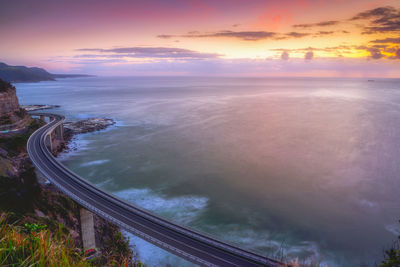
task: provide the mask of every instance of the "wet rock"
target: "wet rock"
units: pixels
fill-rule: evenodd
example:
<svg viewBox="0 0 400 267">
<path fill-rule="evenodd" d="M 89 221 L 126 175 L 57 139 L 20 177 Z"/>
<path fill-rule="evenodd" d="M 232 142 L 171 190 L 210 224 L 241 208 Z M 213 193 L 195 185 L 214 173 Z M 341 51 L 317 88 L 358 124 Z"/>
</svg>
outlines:
<svg viewBox="0 0 400 267">
<path fill-rule="evenodd" d="M 110 126 L 115 124 L 115 122 L 113 119 L 105 118 L 90 118 L 88 119 L 75 122 L 65 122 L 64 125 L 64 129 L 70 130 L 72 134 L 78 134 L 92 132 L 104 129 Z"/>
</svg>

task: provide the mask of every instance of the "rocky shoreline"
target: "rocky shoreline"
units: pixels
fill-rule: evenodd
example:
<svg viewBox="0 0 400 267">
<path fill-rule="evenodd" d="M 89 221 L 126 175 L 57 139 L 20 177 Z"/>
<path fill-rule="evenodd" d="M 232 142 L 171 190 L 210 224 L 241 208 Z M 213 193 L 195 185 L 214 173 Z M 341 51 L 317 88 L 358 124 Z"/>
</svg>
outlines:
<svg viewBox="0 0 400 267">
<path fill-rule="evenodd" d="M 106 129 L 116 123 L 113 119 L 107 118 L 91 118 L 87 119 L 74 122 L 64 122 L 64 143 L 58 152 L 58 153 L 62 152 L 67 153 L 71 151 L 75 151 L 79 149 L 72 141 L 76 135 L 94 132 Z"/>
<path fill-rule="evenodd" d="M 129 248 L 127 241 L 127 237 L 122 234 L 120 229 L 115 225 L 94 214 L 94 222 L 96 243 L 100 244 L 100 249 L 102 253 L 103 257 L 108 254 L 113 254 L 109 251 L 115 251 L 115 246 L 119 247 L 121 255 L 123 255 L 128 261 L 123 262 L 125 266 L 142 266 L 141 262 L 137 259 L 137 254 Z M 61 152 L 66 153 L 79 149 L 72 141 L 77 135 L 104 130 L 116 123 L 113 119 L 96 117 L 94 118 L 90 118 L 74 122 L 69 121 L 64 123 L 64 145 L 57 152 L 57 157 Z M 58 191 L 53 185 L 47 183 L 46 186 L 52 188 L 49 190 L 54 190 Z M 109 263 L 109 258 L 107 261 L 102 261 Z"/>
<path fill-rule="evenodd" d="M 94 118 L 90 118 L 83 120 L 82 120 L 75 122 L 65 122 L 64 125 L 64 131 L 69 133 L 73 135 L 92 132 L 102 130 L 107 128 L 115 124 L 115 120 L 108 118 L 102 118 L 96 117 Z"/>
<path fill-rule="evenodd" d="M 45 124 L 40 119 L 33 119 L 20 106 L 13 86 L 0 80 L 0 115 L 2 119 L 0 126 L 24 122 L 19 130 L 0 134 L 0 218 L 8 217 L 11 226 L 22 227 L 26 224 L 41 225 L 51 237 L 59 237 L 61 233 L 69 243 L 64 247 L 73 252 L 70 259 L 76 259 L 85 260 L 82 245 L 82 235 L 80 225 L 80 206 L 61 192 L 52 184 L 39 182 L 41 176 L 35 169 L 27 153 L 26 144 L 31 134 Z M 127 240 L 123 237 L 119 228 L 95 215 L 95 234 L 97 239 L 96 244 L 101 252 L 100 256 L 92 265 L 97 266 L 137 266 L 141 264 L 134 260 L 134 256 Z M 114 124 L 114 120 L 94 118 L 69 124 L 70 128 L 66 128 L 67 139 L 75 134 L 82 133 L 104 129 Z M 34 105 L 27 108 L 29 111 L 47 109 L 57 107 L 52 105 Z M 35 263 L 35 259 L 21 255 L 20 260 Z M 23 247 L 18 245 L 15 249 L 20 249 Z M 60 266 L 66 263 L 60 261 Z M 30 119 L 25 122 L 25 117 Z M 8 223 L 3 221 L 3 225 Z"/>
</svg>

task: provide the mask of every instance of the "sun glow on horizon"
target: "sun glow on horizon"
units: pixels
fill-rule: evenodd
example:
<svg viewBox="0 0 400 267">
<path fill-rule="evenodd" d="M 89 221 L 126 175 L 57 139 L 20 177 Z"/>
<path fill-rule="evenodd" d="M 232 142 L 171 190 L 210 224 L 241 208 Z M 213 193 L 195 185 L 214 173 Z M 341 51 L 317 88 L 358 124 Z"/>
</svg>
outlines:
<svg viewBox="0 0 400 267">
<path fill-rule="evenodd" d="M 232 73 L 239 75 L 246 66 L 246 73 L 261 75 L 277 68 L 265 65 L 265 71 L 261 71 L 260 60 L 276 60 L 275 64 L 282 65 L 280 61 L 296 63 L 281 68 L 281 75 L 295 75 L 303 73 L 310 65 L 309 61 L 330 60 L 332 66 L 322 71 L 310 70 L 310 73 L 328 73 L 336 75 L 346 69 L 355 73 L 367 73 L 376 75 L 400 77 L 393 68 L 398 68 L 400 57 L 400 4 L 393 0 L 356 0 L 349 3 L 345 1 L 285 0 L 279 2 L 264 0 L 242 1 L 238 0 L 226 1 L 163 1 L 157 0 L 145 1 L 98 1 L 93 5 L 92 0 L 80 1 L 56 2 L 49 0 L 28 0 L 24 2 L 5 0 L 0 5 L 0 29 L 5 37 L 0 44 L 1 60 L 10 64 L 21 65 L 46 66 L 51 71 L 82 72 L 93 74 L 126 74 L 170 72 L 196 74 L 207 74 L 211 68 L 220 75 Z M 354 65 L 354 59 L 363 60 L 371 69 Z M 299 63 L 303 58 L 304 67 Z"/>
</svg>

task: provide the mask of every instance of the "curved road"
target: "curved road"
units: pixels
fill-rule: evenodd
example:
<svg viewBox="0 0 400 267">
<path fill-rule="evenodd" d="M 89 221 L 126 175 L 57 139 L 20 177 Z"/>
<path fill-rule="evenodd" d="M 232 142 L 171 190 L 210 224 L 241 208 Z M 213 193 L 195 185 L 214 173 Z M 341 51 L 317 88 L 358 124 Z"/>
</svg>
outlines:
<svg viewBox="0 0 400 267">
<path fill-rule="evenodd" d="M 54 158 L 46 145 L 46 139 L 55 128 L 63 123 L 65 117 L 55 114 L 39 113 L 31 115 L 53 116 L 54 120 L 39 129 L 30 136 L 27 145 L 27 151 L 33 163 L 40 172 L 63 192 L 71 198 L 87 209 L 109 221 L 161 248 L 201 266 L 286 266 L 281 263 L 217 240 L 213 238 L 181 226 L 164 219 L 117 198 L 97 188 L 69 170 Z"/>
</svg>

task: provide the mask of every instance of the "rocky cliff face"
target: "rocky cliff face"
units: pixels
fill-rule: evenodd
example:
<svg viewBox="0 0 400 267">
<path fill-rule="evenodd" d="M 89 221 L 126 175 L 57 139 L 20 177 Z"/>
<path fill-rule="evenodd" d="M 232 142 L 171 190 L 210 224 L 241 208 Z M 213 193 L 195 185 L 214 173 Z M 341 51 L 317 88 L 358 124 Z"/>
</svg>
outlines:
<svg viewBox="0 0 400 267">
<path fill-rule="evenodd" d="M 26 123 L 28 119 L 25 109 L 20 108 L 17 96 L 15 87 L 10 84 L 10 83 L 0 80 L 0 126 L 1 130 L 4 130 L 6 125 L 10 125 L 10 128 L 13 128 L 13 124 L 20 122 L 18 125 L 14 125 L 15 127 L 19 127 Z"/>
<path fill-rule="evenodd" d="M 6 115 L 10 115 L 14 113 L 19 111 L 20 109 L 17 96 L 16 97 L 16 92 L 15 87 L 11 86 L 12 87 L 9 87 L 7 91 L 3 92 L 0 92 L 0 115 L 2 116 Z"/>
<path fill-rule="evenodd" d="M 4 89 L 0 91 L 0 116 L 5 116 L 10 115 L 16 112 L 19 112 L 20 109 L 17 96 L 16 95 L 16 89 L 11 84 L 1 81 L 0 82 L 0 83 L 4 83 L 3 87 Z"/>
</svg>

